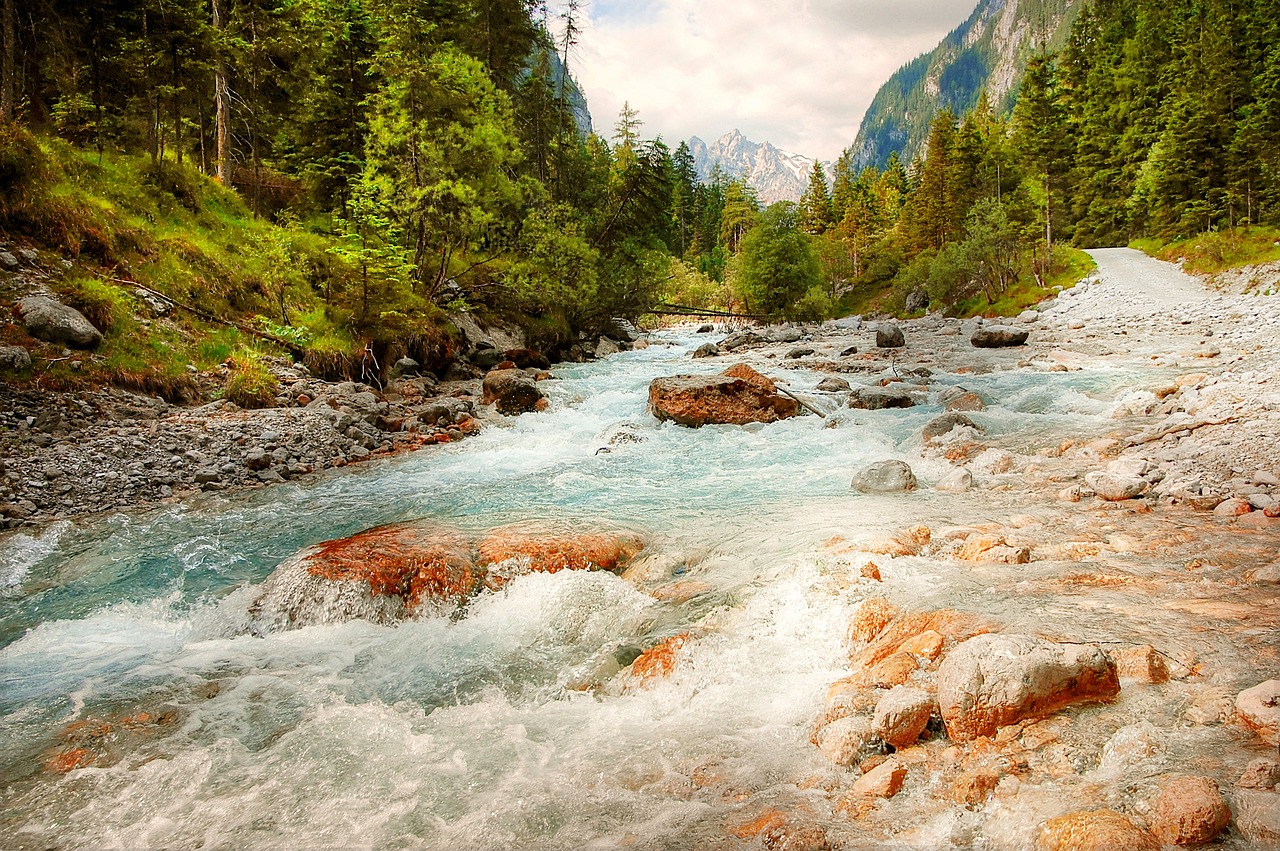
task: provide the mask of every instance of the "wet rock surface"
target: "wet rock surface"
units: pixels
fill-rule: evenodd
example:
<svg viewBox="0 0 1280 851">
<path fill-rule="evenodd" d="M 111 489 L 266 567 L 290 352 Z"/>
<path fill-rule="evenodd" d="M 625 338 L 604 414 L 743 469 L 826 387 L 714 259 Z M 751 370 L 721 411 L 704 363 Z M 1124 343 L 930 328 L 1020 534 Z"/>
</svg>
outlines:
<svg viewBox="0 0 1280 851">
<path fill-rule="evenodd" d="M 794 416 L 801 410 L 795 400 L 780 394 L 772 381 L 749 367 L 739 364 L 718 375 L 704 376 L 678 376 L 654 379 L 649 389 L 649 404 L 651 412 L 660 419 L 691 427 L 718 424 L 741 425 L 754 422 L 769 423 Z"/>
</svg>

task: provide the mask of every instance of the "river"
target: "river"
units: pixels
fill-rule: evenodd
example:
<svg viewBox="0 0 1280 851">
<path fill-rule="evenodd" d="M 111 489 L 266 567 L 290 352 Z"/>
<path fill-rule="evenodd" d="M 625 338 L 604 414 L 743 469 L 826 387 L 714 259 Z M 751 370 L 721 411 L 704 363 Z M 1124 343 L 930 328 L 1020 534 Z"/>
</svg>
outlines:
<svg viewBox="0 0 1280 851">
<path fill-rule="evenodd" d="M 788 370 L 790 388 L 832 408 L 829 420 L 809 415 L 767 426 L 688 429 L 656 421 L 645 412 L 647 383 L 661 374 L 722 369 L 725 363 L 687 359 L 702 337 L 673 333 L 646 350 L 555 369 L 548 412 L 521 416 L 459 444 L 367 464 L 318 479 L 18 535 L 0 559 L 1 772 L 6 801 L 0 836 L 5 848 L 758 848 L 740 825 L 774 809 L 807 813 L 845 847 L 1019 847 L 1037 822 L 1070 802 L 1107 800 L 1116 736 L 1152 740 L 1137 758 L 1140 786 L 1189 753 L 1235 752 L 1220 728 L 1186 730 L 1153 692 L 1141 690 L 1094 711 L 1066 737 L 1084 781 L 1034 786 L 977 811 L 938 801 L 922 788 L 894 798 L 868 827 L 832 812 L 830 789 L 843 781 L 808 738 L 828 684 L 849 673 L 845 633 L 857 603 L 876 592 L 916 609 L 952 607 L 996 618 L 1007 628 L 1086 640 L 1177 642 L 1186 617 L 1144 608 L 1142 591 L 1119 588 L 1050 595 L 1045 564 L 966 569 L 930 558 L 880 559 L 886 582 L 863 581 L 837 539 L 862 543 L 919 520 L 944 525 L 998 522 L 1028 507 L 1017 490 L 868 496 L 850 491 L 852 474 L 871 461 L 906 457 L 926 484 L 947 472 L 944 458 L 920 455 L 920 428 L 940 407 L 890 411 L 838 410 L 813 389 L 823 374 Z M 246 605 L 277 563 L 301 547 L 390 522 L 422 519 L 475 535 L 508 524 L 628 530 L 646 541 L 645 562 L 661 581 L 699 582 L 692 599 L 663 603 L 644 586 L 601 571 L 529 575 L 475 598 L 458 618 L 427 617 L 390 628 L 357 622 L 256 636 L 246 631 Z M 960 383 L 999 403 L 977 417 L 1006 448 L 1028 452 L 1046 443 L 1105 434 L 1115 398 L 1151 376 L 1102 366 L 1068 373 L 1021 370 L 933 377 L 937 385 Z M 690 635 L 671 675 L 642 688 L 626 688 L 622 668 L 642 648 L 677 633 Z M 1248 660 L 1233 663 L 1233 636 L 1203 638 L 1198 658 L 1213 660 L 1223 685 L 1248 684 Z M 48 766 L 74 744 L 93 749 L 94 762 L 64 773 Z M 609 443 L 621 429 L 640 439 Z"/>
</svg>

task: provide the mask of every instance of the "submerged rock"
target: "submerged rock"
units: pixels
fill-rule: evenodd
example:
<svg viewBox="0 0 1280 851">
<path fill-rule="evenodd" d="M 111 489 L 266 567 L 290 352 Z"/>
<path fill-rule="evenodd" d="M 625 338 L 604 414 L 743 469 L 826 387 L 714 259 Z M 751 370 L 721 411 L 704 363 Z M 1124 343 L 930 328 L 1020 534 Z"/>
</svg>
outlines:
<svg viewBox="0 0 1280 851">
<path fill-rule="evenodd" d="M 485 583 L 490 587 L 500 587 L 514 577 L 528 573 L 555 573 L 562 570 L 605 570 L 613 572 L 622 569 L 642 548 L 642 543 L 635 537 L 623 534 L 600 533 L 568 534 L 533 532 L 516 529 L 500 529 L 492 532 L 479 543 L 477 563 L 485 573 Z"/>
<path fill-rule="evenodd" d="M 743 364 L 739 364 L 718 375 L 702 376 L 681 375 L 655 379 L 650 383 L 649 408 L 658 419 L 696 428 L 709 424 L 724 424 L 741 425 L 752 422 L 769 423 L 795 416 L 800 410 L 795 400 L 778 393 L 776 385 L 768 378 Z"/>
<path fill-rule="evenodd" d="M 719 356 L 721 353 L 720 349 L 713 343 L 705 343 L 696 349 L 692 354 L 692 359 L 699 359 Z"/>
<path fill-rule="evenodd" d="M 914 491 L 917 486 L 917 480 L 909 465 L 899 460 L 888 460 L 868 467 L 858 473 L 854 478 L 851 487 L 863 493 L 892 493 Z"/>
<path fill-rule="evenodd" d="M 1049 714 L 1071 705 L 1114 698 L 1120 689 L 1115 665 L 1104 652 L 1095 646 L 1058 644 L 1026 635 L 980 635 L 963 642 L 943 659 L 937 678 L 939 708 L 950 738 L 963 741 L 990 735 L 1000 728 L 1027 718 Z"/>
<path fill-rule="evenodd" d="M 850 385 L 847 380 L 834 376 L 829 376 L 822 379 L 815 388 L 818 391 L 832 393 L 845 392 L 850 390 Z"/>
<path fill-rule="evenodd" d="M 1160 844 L 1152 834 L 1140 827 L 1125 815 L 1109 809 L 1077 812 L 1049 819 L 1041 828 L 1036 844 L 1036 851 L 1141 851 L 1159 851 Z"/>
</svg>

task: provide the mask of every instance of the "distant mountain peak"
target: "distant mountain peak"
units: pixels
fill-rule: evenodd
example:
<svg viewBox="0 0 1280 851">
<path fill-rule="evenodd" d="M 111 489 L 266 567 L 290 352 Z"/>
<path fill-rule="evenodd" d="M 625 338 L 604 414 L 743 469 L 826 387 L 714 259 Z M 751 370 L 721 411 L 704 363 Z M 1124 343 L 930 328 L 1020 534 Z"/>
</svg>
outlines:
<svg viewBox="0 0 1280 851">
<path fill-rule="evenodd" d="M 761 204 L 767 206 L 778 201 L 798 201 L 807 187 L 815 159 L 780 149 L 768 141 L 758 143 L 746 138 L 739 129 L 734 128 L 710 145 L 695 135 L 687 142 L 694 159 L 694 165 L 700 179 L 707 181 L 717 163 L 729 177 L 744 179 L 754 189 Z"/>
<path fill-rule="evenodd" d="M 979 0 L 971 16 L 932 50 L 904 65 L 880 88 L 865 115 L 851 149 L 855 169 L 870 165 L 883 167 L 892 153 L 897 153 L 905 165 L 923 152 L 929 126 L 940 111 L 950 109 L 958 116 L 973 108 L 985 89 L 994 108 L 1001 113 L 1011 108 L 1021 76 L 1036 47 L 1045 42 L 1052 48 L 1063 43 L 1084 0 Z"/>
</svg>

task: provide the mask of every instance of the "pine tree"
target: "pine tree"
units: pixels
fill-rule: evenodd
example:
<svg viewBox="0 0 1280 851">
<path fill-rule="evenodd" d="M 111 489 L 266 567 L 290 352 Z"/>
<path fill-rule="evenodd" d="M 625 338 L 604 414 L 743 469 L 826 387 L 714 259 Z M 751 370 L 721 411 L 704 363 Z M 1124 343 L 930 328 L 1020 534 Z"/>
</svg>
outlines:
<svg viewBox="0 0 1280 851">
<path fill-rule="evenodd" d="M 811 170 L 808 185 L 799 203 L 797 224 L 803 232 L 815 235 L 823 235 L 834 223 L 834 212 L 825 172 L 821 164 L 816 161 Z"/>
</svg>

